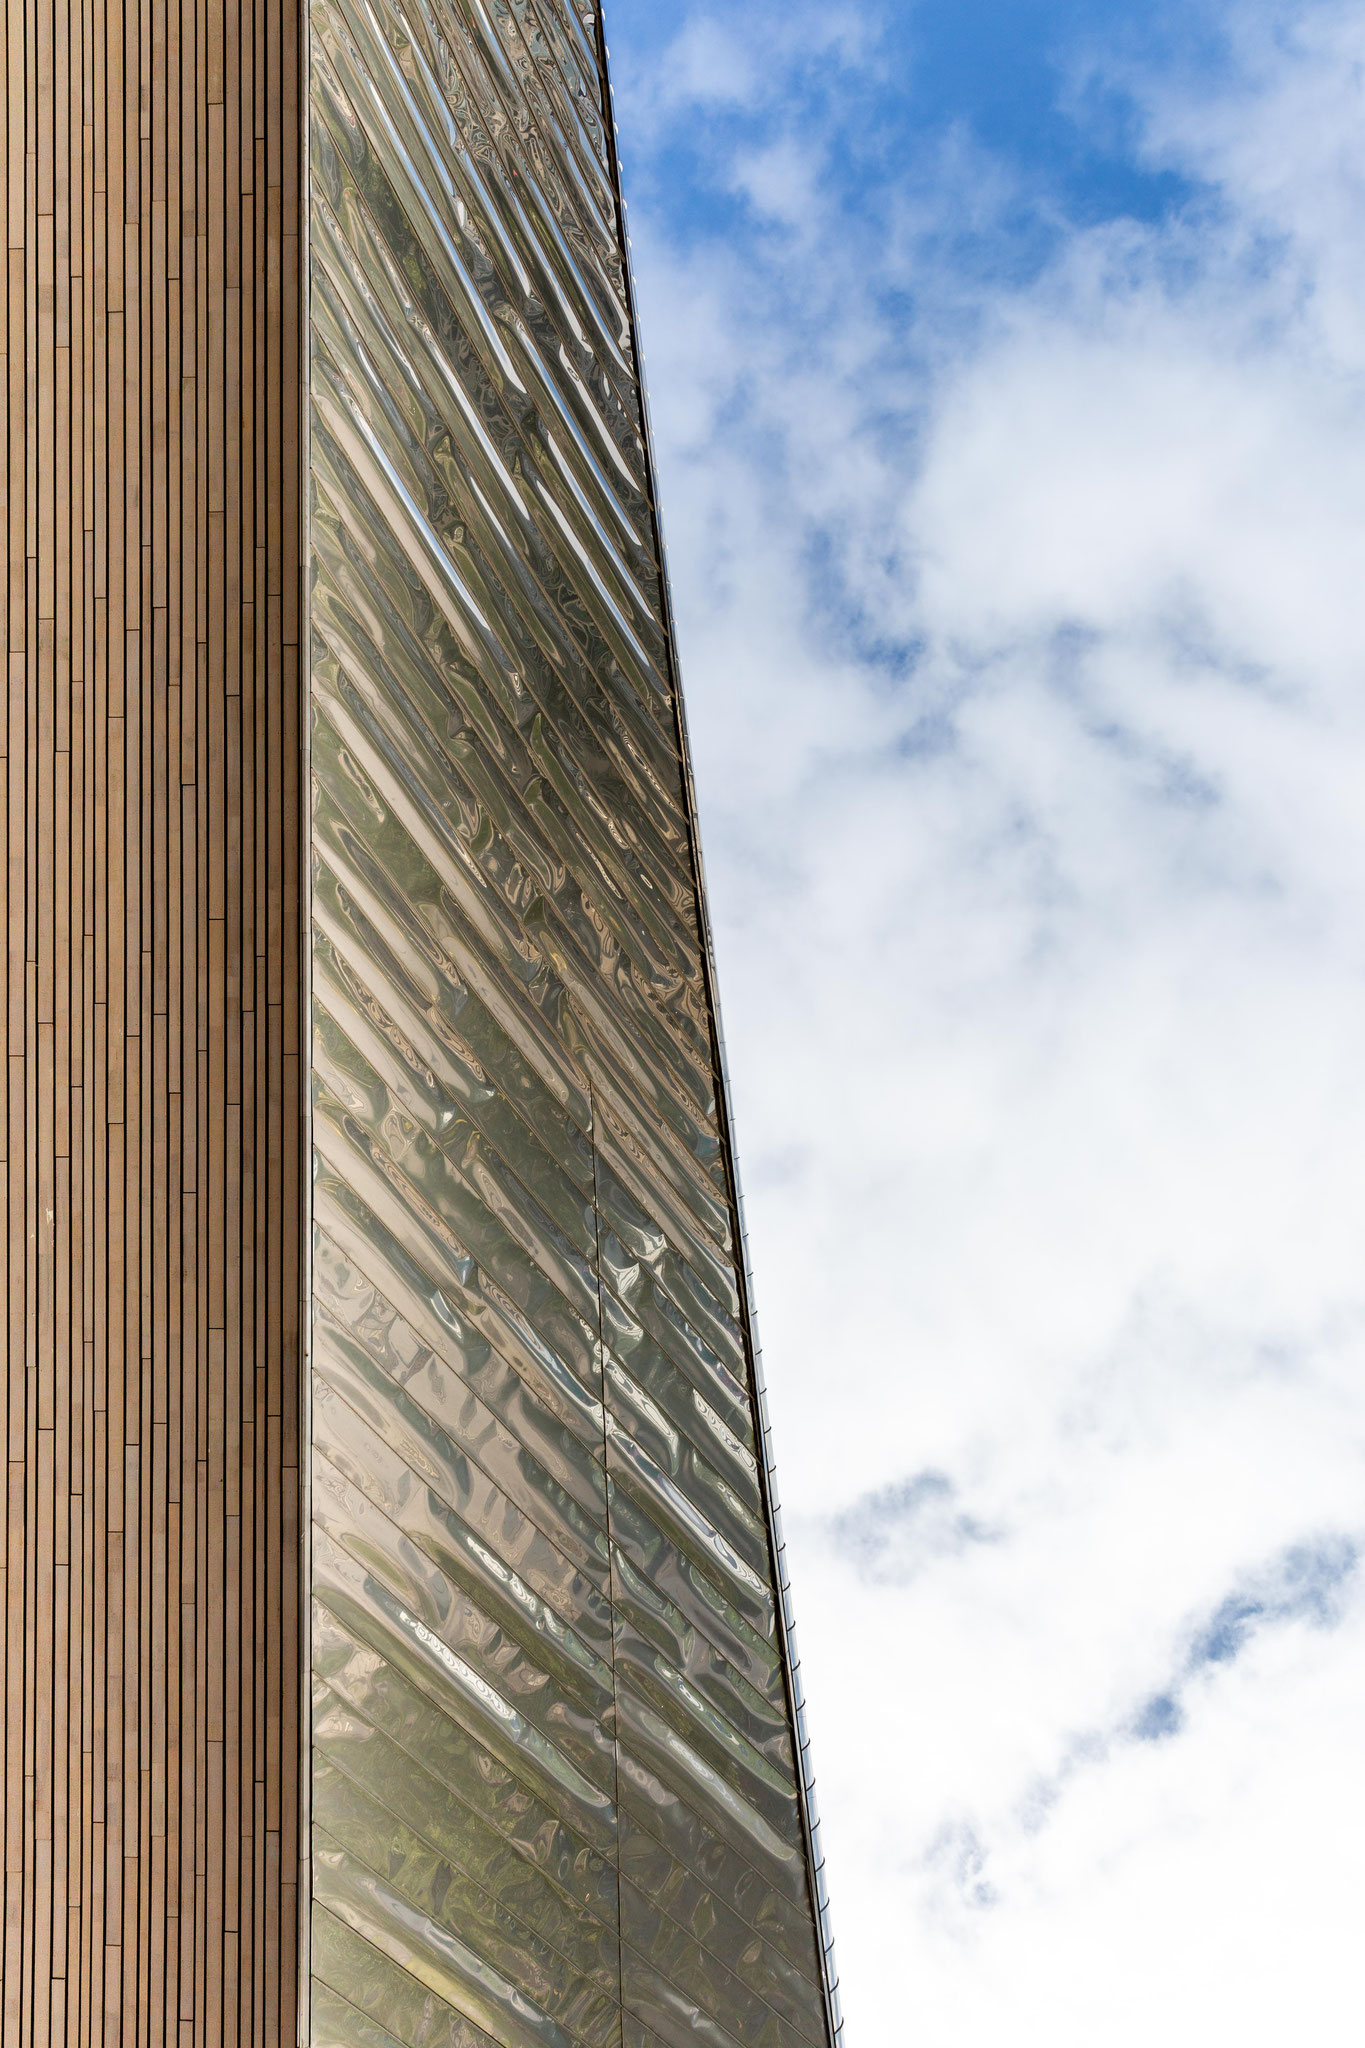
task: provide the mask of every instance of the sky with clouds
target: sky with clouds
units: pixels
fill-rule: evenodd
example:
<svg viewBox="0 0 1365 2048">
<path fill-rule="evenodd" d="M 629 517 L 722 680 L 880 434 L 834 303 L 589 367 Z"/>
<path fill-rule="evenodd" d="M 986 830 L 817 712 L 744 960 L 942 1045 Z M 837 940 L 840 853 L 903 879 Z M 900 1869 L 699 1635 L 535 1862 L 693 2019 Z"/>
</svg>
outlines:
<svg viewBox="0 0 1365 2048">
<path fill-rule="evenodd" d="M 1059 0 L 610 0 L 607 26 L 750 1224 L 851 2048 L 1079 2048 L 1357 2039 L 1360 1904 L 1365 1896 L 1365 1264 L 1365 5 Z"/>
</svg>

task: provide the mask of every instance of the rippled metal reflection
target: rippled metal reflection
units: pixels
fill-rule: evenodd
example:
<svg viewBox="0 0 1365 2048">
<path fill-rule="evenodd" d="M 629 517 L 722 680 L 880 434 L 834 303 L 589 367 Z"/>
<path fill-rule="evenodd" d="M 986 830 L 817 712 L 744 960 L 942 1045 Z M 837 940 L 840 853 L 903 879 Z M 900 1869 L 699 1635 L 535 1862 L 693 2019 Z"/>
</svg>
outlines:
<svg viewBox="0 0 1365 2048">
<path fill-rule="evenodd" d="M 498 2043 L 505 2048 L 822 2048 L 837 2026 L 762 1400 L 746 1318 L 681 728 L 674 690 L 597 23 L 558 0 L 311 0 L 310 504 L 315 1217 L 312 1425 L 314 2042 L 342 2048 Z"/>
</svg>

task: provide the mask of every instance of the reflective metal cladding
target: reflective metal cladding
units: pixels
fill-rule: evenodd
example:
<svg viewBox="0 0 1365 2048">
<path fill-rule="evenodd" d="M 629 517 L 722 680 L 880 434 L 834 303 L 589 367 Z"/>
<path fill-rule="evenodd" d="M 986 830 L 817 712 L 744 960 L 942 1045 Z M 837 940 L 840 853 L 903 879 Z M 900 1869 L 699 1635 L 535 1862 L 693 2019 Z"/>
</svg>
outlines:
<svg viewBox="0 0 1365 2048">
<path fill-rule="evenodd" d="M 685 756 L 657 537 L 599 23 L 560 0 L 312 0 L 308 138 L 314 1226 L 312 1380 L 312 2036 L 317 2048 L 697 2048 L 828 2048 L 838 2027 L 783 1573 L 744 1284 Z"/>
</svg>

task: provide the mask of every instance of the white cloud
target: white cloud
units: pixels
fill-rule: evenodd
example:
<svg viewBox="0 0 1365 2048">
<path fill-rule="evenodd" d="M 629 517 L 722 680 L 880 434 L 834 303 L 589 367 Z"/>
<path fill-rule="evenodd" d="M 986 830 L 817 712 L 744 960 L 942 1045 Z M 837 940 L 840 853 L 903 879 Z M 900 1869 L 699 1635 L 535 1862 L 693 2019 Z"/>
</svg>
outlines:
<svg viewBox="0 0 1365 2048">
<path fill-rule="evenodd" d="M 744 109 L 776 105 L 781 116 L 794 72 L 859 61 L 869 41 L 867 26 L 860 9 L 806 0 L 806 4 L 732 12 L 707 8 L 682 9 L 682 23 L 662 54 L 637 62 L 631 39 L 631 21 L 624 20 L 625 37 L 613 51 L 610 38 L 618 28 L 617 13 L 609 13 L 609 49 L 618 98 L 624 85 L 630 101 L 630 139 L 645 142 L 671 117 L 690 118 L 700 109 Z"/>
<path fill-rule="evenodd" d="M 752 119 L 714 170 L 751 208 L 731 237 L 682 248 L 638 206 L 633 224 L 738 1119 L 853 2048 L 1082 2044 L 1352 2038 L 1355 1928 L 1365 1864 L 1365 1595 L 1351 1570 L 1320 1612 L 1272 1589 L 1297 1553 L 1343 1557 L 1365 1534 L 1365 804 L 1365 328 L 1362 324 L 1365 8 L 1239 8 L 1219 73 L 1129 72 L 1144 152 L 1202 188 L 1164 222 L 1049 229 L 1051 253 L 1024 283 L 1003 284 L 1020 181 L 961 134 L 926 137 L 876 189 L 851 194 L 830 169 L 884 63 L 872 36 L 841 46 L 842 83 L 796 158 L 810 75 L 776 7 L 745 11 Z M 1264 1609 L 1235 1656 L 1191 1664 L 1192 1646 L 1251 1587 Z M 622 105 L 627 167 L 673 133 L 657 92 Z M 1179 1700 L 1163 1740 L 1135 1739 L 1153 1699 Z"/>
</svg>

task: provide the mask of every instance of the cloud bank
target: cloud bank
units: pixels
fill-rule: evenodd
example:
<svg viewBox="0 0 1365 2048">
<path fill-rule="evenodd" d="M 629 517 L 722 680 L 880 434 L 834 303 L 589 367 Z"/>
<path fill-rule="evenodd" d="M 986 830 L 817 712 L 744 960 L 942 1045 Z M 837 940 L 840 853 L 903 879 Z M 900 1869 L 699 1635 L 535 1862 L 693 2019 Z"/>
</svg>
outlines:
<svg viewBox="0 0 1365 2048">
<path fill-rule="evenodd" d="M 608 23 L 745 1179 L 852 2048 L 1081 2046 L 1348 2037 L 1365 1860 L 1365 1573 L 1365 803 L 1365 7 L 1248 5 L 1131 22 L 1093 7 L 1045 52 L 1070 154 L 1000 146 L 968 102 L 920 89 L 914 9 L 614 3 Z"/>
</svg>

